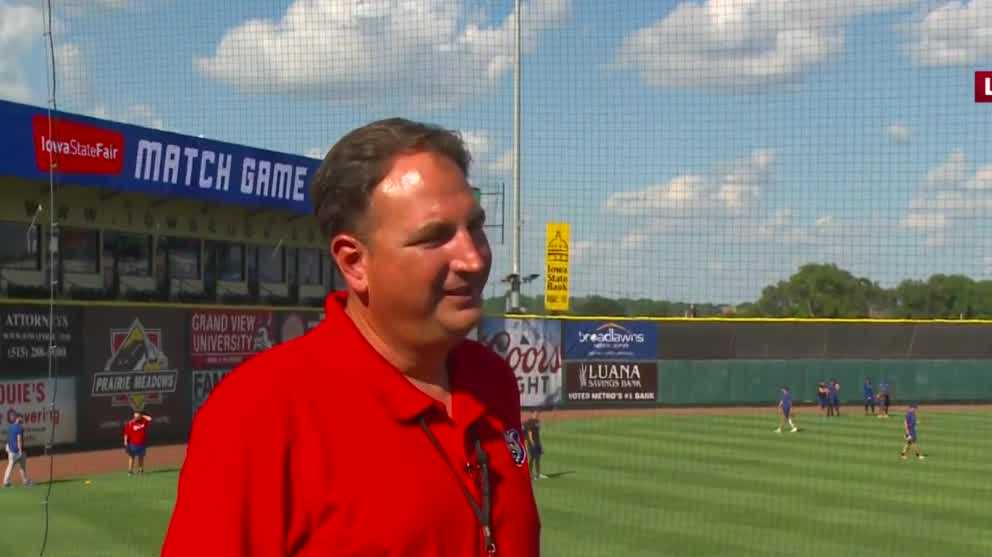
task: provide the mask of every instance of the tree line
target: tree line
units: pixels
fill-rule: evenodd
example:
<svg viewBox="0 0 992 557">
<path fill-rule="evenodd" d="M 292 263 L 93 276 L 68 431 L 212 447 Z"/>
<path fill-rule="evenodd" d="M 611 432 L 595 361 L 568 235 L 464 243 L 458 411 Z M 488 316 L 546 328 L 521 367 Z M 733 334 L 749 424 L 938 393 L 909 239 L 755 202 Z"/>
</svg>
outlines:
<svg viewBox="0 0 992 557">
<path fill-rule="evenodd" d="M 992 280 L 977 281 L 967 276 L 936 274 L 925 280 L 905 279 L 892 288 L 886 288 L 865 277 L 858 277 L 834 264 L 811 263 L 802 266 L 789 278 L 764 287 L 758 300 L 734 305 L 713 302 L 695 303 L 639 298 L 613 298 L 597 295 L 571 297 L 569 315 L 587 316 L 730 317 L 868 318 L 938 318 L 957 319 L 992 318 Z M 544 309 L 543 295 L 528 296 L 521 294 L 521 303 L 528 313 L 551 314 Z M 505 312 L 505 300 L 503 296 L 486 299 L 485 306 L 487 313 L 499 314 Z"/>
</svg>

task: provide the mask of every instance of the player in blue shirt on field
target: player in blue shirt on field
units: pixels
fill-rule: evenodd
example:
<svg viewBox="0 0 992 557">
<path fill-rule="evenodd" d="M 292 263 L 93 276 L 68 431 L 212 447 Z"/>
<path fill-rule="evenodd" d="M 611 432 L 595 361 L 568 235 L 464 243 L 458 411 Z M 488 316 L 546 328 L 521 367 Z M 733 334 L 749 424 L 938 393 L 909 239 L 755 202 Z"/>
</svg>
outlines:
<svg viewBox="0 0 992 557">
<path fill-rule="evenodd" d="M 794 424 L 791 418 L 792 403 L 792 399 L 790 391 L 788 387 L 783 386 L 781 389 L 781 397 L 778 405 L 779 415 L 780 416 L 779 427 L 774 431 L 777 433 L 782 433 L 783 427 L 787 423 L 791 428 L 791 432 L 797 432 L 798 428 Z"/>
<path fill-rule="evenodd" d="M 872 416 L 876 414 L 875 403 L 875 393 L 870 378 L 866 378 L 863 386 L 864 406 L 864 410 L 866 417 L 868 414 L 869 408 L 870 406 Z"/>
<path fill-rule="evenodd" d="M 840 416 L 839 405 L 839 395 L 840 385 L 836 379 L 831 379 L 828 384 L 828 401 L 827 416 Z"/>
<path fill-rule="evenodd" d="M 890 396 L 890 387 L 887 381 L 883 378 L 880 383 L 879 388 L 878 397 L 880 404 L 880 411 L 879 418 L 889 418 Z"/>
<path fill-rule="evenodd" d="M 25 486 L 29 486 L 33 485 L 27 474 L 27 456 L 25 450 L 24 422 L 23 417 L 20 413 L 14 413 L 14 420 L 8 427 L 8 440 L 5 447 L 7 453 L 8 463 L 3 478 L 3 487 L 7 488 L 11 487 L 11 479 L 12 473 L 15 467 L 19 469 L 22 482 Z"/>
<path fill-rule="evenodd" d="M 821 411 L 821 413 L 825 418 L 828 414 L 828 388 L 826 382 L 820 381 L 817 386 L 817 398 Z"/>
<path fill-rule="evenodd" d="M 917 429 L 917 415 L 918 403 L 912 403 L 905 416 L 904 423 L 905 444 L 900 455 L 901 459 L 906 460 L 908 451 L 911 446 L 914 449 L 917 459 L 922 460 L 926 458 L 921 452 L 918 442 Z"/>
</svg>

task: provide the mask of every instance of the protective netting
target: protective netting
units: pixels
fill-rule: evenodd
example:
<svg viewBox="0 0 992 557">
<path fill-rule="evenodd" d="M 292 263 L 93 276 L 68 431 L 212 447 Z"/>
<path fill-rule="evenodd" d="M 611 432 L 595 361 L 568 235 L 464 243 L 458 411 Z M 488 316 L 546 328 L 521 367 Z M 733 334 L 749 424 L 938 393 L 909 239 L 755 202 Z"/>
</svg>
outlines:
<svg viewBox="0 0 992 557">
<path fill-rule="evenodd" d="M 992 266 L 992 185 L 987 106 L 974 103 L 974 71 L 992 62 L 990 3 L 883 0 L 644 2 L 541 0 L 522 3 L 522 274 L 542 272 L 546 221 L 570 222 L 572 229 L 571 295 L 692 302 L 709 313 L 730 309 L 766 315 L 977 315 L 992 312 L 988 279 Z M 476 158 L 473 177 L 498 224 L 507 224 L 512 162 L 513 1 L 268 1 L 237 4 L 75 0 L 55 3 L 55 51 L 61 108 L 185 133 L 318 157 L 346 130 L 375 118 L 400 114 L 461 129 Z M 0 96 L 43 105 L 46 101 L 41 9 L 33 2 L 0 3 L 4 25 Z M 836 288 L 870 300 L 853 308 L 812 310 L 800 299 L 777 309 L 735 305 L 762 300 L 762 289 L 787 279 L 806 263 L 834 264 L 854 276 L 829 279 Z M 914 291 L 942 291 L 930 278 L 934 274 L 966 275 L 967 304 L 913 302 Z M 498 227 L 495 279 L 510 272 L 510 236 Z M 610 313 L 637 312 L 631 303 L 619 303 Z M 502 297 L 504 286 L 494 279 L 488 295 Z M 541 295 L 540 280 L 523 289 L 524 294 Z M 679 313 L 681 309 L 652 308 L 650 314 Z"/>
</svg>

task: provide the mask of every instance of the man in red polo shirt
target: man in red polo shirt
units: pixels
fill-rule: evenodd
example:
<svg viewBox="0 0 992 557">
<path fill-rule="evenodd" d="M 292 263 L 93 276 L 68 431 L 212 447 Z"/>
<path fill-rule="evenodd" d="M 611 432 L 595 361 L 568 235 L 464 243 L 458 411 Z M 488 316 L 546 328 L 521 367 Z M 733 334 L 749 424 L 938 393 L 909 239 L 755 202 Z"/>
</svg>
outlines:
<svg viewBox="0 0 992 557">
<path fill-rule="evenodd" d="M 513 373 L 501 358 L 465 336 L 482 318 L 482 294 L 491 266 L 491 252 L 483 229 L 484 215 L 467 182 L 470 158 L 459 136 L 446 130 L 397 118 L 376 122 L 350 132 L 331 149 L 312 181 L 311 194 L 319 221 L 348 290 L 327 297 L 325 321 L 310 333 L 260 354 L 234 371 L 218 386 L 196 416 L 180 479 L 177 501 L 162 550 L 162 556 L 439 556 L 507 555 L 529 557 L 539 555 L 539 518 L 531 487 L 520 421 L 519 393 Z"/>
</svg>

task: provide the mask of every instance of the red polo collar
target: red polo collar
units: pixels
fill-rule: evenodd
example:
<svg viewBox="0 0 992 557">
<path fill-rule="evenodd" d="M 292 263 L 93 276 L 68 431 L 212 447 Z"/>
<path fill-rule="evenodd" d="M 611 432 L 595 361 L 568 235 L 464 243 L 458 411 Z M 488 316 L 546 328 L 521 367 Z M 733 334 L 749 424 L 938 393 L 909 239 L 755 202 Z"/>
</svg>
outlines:
<svg viewBox="0 0 992 557">
<path fill-rule="evenodd" d="M 347 300 L 347 291 L 337 291 L 328 295 L 325 304 L 325 323 L 329 334 L 340 335 L 341 344 L 351 350 L 361 351 L 352 360 L 367 363 L 362 369 L 355 369 L 355 380 L 370 389 L 386 410 L 396 421 L 411 422 L 432 409 L 436 409 L 439 415 L 444 416 L 446 412 L 442 404 L 417 388 L 394 366 L 383 357 L 365 338 L 344 310 Z M 449 356 L 448 364 L 452 391 L 452 420 L 465 426 L 474 422 L 484 414 L 485 408 L 474 393 L 484 384 L 475 375 L 476 371 L 468 359 L 466 344 L 462 343 L 455 348 Z"/>
</svg>

